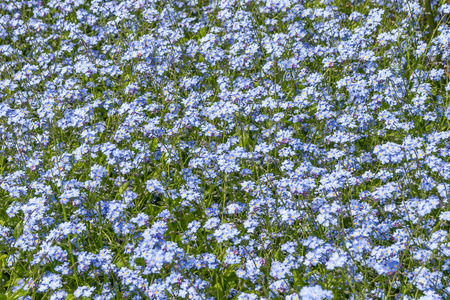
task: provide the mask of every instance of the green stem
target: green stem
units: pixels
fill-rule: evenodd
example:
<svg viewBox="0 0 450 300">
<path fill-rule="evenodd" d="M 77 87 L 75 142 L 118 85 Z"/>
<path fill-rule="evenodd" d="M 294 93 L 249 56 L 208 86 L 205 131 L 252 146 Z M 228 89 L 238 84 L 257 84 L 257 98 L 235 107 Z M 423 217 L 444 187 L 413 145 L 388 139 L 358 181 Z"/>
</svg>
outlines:
<svg viewBox="0 0 450 300">
<path fill-rule="evenodd" d="M 434 18 L 431 7 L 430 0 L 424 0 L 424 6 L 427 19 L 428 27 L 429 25 L 429 29 L 430 41 L 433 37 L 434 33 L 436 29 L 436 25 L 434 19 Z"/>
<path fill-rule="evenodd" d="M 75 269 L 75 262 L 73 254 L 72 244 L 71 243 L 72 235 L 69 234 L 69 242 L 70 256 L 73 268 L 74 268 L 74 273 L 77 284 L 78 287 L 79 285 L 79 281 L 77 273 Z M 65 223 L 66 222 L 68 222 L 67 214 L 65 208 L 63 204 L 61 204 L 64 216 Z"/>
</svg>

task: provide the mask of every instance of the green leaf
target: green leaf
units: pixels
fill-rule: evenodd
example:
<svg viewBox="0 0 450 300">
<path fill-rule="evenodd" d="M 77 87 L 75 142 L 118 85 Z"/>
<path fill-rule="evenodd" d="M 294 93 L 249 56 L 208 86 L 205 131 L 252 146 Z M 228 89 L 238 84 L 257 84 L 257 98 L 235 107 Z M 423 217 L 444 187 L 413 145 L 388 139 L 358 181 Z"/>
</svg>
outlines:
<svg viewBox="0 0 450 300">
<path fill-rule="evenodd" d="M 119 193 L 117 194 L 122 195 L 124 191 L 125 191 L 129 184 L 129 182 L 124 183 L 119 189 Z"/>
<path fill-rule="evenodd" d="M 198 43 L 202 37 L 206 36 L 207 32 L 207 28 L 206 27 L 202 27 L 204 28 L 200 29 L 199 33 L 198 31 L 197 37 Z"/>
<path fill-rule="evenodd" d="M 5 266 L 6 266 L 7 256 L 7 254 L 3 254 L 1 255 L 0 256 L 0 269 L 4 268 L 2 267 Z"/>
<path fill-rule="evenodd" d="M 156 138 L 154 138 L 151 143 L 150 148 L 150 149 L 152 152 L 156 151 L 157 146 L 158 142 Z"/>
<path fill-rule="evenodd" d="M 222 287 L 218 281 L 214 286 L 214 290 L 217 292 L 213 293 L 219 298 L 217 299 L 222 299 L 224 294 L 223 291 Z"/>
<path fill-rule="evenodd" d="M 75 296 L 72 294 L 68 294 L 66 298 L 66 300 L 70 300 L 75 299 Z"/>
<path fill-rule="evenodd" d="M 123 261 L 121 260 L 119 260 L 116 262 L 116 266 L 119 268 L 126 266 L 125 265 Z"/>
<path fill-rule="evenodd" d="M 23 228 L 23 224 L 22 219 L 15 227 L 13 234 L 14 238 L 16 239 L 22 234 Z"/>
</svg>

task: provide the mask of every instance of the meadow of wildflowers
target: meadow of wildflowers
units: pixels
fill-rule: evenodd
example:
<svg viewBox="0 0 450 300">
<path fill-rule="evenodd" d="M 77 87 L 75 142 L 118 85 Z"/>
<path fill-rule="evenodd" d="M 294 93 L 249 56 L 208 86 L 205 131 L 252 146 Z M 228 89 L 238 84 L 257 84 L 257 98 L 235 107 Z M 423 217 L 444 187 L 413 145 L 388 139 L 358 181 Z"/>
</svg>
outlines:
<svg viewBox="0 0 450 300">
<path fill-rule="evenodd" d="M 0 0 L 0 300 L 63 299 L 218 299 L 252 300 L 257 299 L 315 300 L 324 299 L 450 299 L 450 68 L 450 4 L 443 0 L 29 0 Z"/>
</svg>

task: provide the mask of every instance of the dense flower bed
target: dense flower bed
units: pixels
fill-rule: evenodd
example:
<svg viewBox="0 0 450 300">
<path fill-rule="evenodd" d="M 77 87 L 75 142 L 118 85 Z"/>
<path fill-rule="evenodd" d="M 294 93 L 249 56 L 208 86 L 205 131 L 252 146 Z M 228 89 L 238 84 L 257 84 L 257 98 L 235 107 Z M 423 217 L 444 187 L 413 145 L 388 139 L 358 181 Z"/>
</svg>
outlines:
<svg viewBox="0 0 450 300">
<path fill-rule="evenodd" d="M 0 299 L 261 299 L 450 299 L 449 181 L 450 177 L 450 88 L 447 64 L 450 52 L 449 4 L 445 1 L 383 0 L 211 0 L 127 0 L 2 0 L 0 6 Z"/>
</svg>

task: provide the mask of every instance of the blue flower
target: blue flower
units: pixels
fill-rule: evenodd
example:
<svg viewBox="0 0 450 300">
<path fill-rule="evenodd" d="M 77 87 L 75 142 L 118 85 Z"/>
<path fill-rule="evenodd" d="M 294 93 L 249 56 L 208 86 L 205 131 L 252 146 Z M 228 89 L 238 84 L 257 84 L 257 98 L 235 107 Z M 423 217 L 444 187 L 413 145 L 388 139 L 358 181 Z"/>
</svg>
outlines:
<svg viewBox="0 0 450 300">
<path fill-rule="evenodd" d="M 40 292 L 45 292 L 49 290 L 55 290 L 61 287 L 62 287 L 62 280 L 60 275 L 48 272 L 43 276 L 43 277 L 40 282 L 37 291 Z"/>
<path fill-rule="evenodd" d="M 74 298 L 86 297 L 90 297 L 94 291 L 95 289 L 95 287 L 84 286 L 80 286 L 75 290 L 73 294 L 76 297 Z"/>
<path fill-rule="evenodd" d="M 313 300 L 332 299 L 333 295 L 331 291 L 323 290 L 321 286 L 317 285 L 315 285 L 310 287 L 306 286 L 302 288 L 299 294 L 302 300 Z"/>
</svg>

